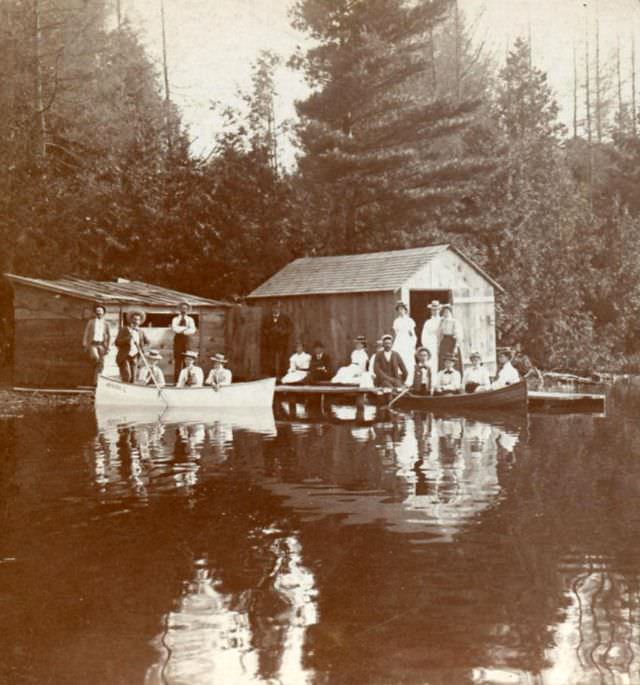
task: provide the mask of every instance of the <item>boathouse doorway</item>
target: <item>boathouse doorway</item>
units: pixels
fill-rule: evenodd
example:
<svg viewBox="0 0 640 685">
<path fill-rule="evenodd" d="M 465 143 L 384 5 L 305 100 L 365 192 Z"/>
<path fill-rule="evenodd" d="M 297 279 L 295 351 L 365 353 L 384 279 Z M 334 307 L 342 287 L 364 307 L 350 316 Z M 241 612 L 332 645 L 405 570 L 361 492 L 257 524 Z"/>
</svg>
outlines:
<svg viewBox="0 0 640 685">
<path fill-rule="evenodd" d="M 448 290 L 416 290 L 412 289 L 409 293 L 409 313 L 416 323 L 416 331 L 418 342 L 420 339 L 423 325 L 430 316 L 429 305 L 433 300 L 437 300 L 442 304 L 450 304 L 452 301 L 452 291 Z"/>
</svg>

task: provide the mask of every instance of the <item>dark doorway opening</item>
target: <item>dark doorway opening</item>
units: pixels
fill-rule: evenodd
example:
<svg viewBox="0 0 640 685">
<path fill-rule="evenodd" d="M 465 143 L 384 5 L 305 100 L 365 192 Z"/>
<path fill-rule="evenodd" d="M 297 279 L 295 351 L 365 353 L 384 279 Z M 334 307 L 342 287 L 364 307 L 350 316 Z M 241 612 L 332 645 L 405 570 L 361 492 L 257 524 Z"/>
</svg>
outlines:
<svg viewBox="0 0 640 685">
<path fill-rule="evenodd" d="M 420 341 L 423 326 L 425 322 L 430 316 L 429 304 L 434 300 L 438 301 L 442 304 L 452 303 L 452 293 L 448 290 L 411 290 L 409 296 L 410 315 L 414 320 L 416 324 L 416 332 L 418 341 Z"/>
</svg>

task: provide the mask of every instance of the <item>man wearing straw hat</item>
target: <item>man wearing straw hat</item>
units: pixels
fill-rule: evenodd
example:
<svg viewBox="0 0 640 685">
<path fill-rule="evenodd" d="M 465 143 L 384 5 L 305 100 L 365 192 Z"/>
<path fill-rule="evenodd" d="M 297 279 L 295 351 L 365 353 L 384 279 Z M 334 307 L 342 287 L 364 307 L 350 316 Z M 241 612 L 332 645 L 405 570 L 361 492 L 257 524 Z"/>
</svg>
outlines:
<svg viewBox="0 0 640 685">
<path fill-rule="evenodd" d="M 228 362 L 222 354 L 216 354 L 210 358 L 214 364 L 208 375 L 206 382 L 207 385 L 211 385 L 213 389 L 217 391 L 221 387 L 231 385 L 232 381 L 232 372 L 223 366 Z"/>
<path fill-rule="evenodd" d="M 171 326 L 174 333 L 173 351 L 174 365 L 174 379 L 177 379 L 184 365 L 184 353 L 189 350 L 191 341 L 197 330 L 194 319 L 189 314 L 191 307 L 189 303 L 185 301 L 180 303 L 178 314 L 173 318 Z"/>
<path fill-rule="evenodd" d="M 115 343 L 118 350 L 116 360 L 122 381 L 131 383 L 136 381 L 141 357 L 144 352 L 144 347 L 148 344 L 148 340 L 140 327 L 143 324 L 146 317 L 143 311 L 131 311 L 126 314 L 127 324 L 120 329 L 116 338 Z"/>
</svg>

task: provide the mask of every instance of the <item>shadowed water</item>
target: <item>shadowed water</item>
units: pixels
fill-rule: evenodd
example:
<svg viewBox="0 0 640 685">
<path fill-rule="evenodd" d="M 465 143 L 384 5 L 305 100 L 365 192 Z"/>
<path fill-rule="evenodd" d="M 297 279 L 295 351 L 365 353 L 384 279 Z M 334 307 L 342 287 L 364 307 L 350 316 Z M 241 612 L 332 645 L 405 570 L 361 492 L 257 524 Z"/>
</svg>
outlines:
<svg viewBox="0 0 640 685">
<path fill-rule="evenodd" d="M 275 421 L 271 413 L 205 416 L 105 413 L 75 410 L 0 419 L 0 680 L 3 685 L 228 685 L 533 683 L 550 685 L 640 683 L 640 510 L 640 430 L 635 412 L 623 412 L 627 395 L 618 388 L 608 416 L 533 416 L 449 417 L 395 413 L 387 422 L 355 421 L 338 413 L 333 423 Z"/>
</svg>

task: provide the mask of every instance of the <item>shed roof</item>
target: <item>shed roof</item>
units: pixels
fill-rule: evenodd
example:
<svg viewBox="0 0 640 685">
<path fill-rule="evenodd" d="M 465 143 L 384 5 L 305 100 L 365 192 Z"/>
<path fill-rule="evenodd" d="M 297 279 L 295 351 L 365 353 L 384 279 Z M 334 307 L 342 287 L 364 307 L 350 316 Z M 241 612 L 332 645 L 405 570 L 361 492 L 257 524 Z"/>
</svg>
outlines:
<svg viewBox="0 0 640 685">
<path fill-rule="evenodd" d="M 502 287 L 474 262 L 458 249 L 447 244 L 382 252 L 360 254 L 301 258 L 290 263 L 253 291 L 247 298 L 258 298 L 383 291 L 395 290 L 400 287 L 420 269 L 446 251 L 451 249 L 496 288 L 502 292 Z"/>
<path fill-rule="evenodd" d="M 7 273 L 7 278 L 14 282 L 77 298 L 110 304 L 149 306 L 176 306 L 181 302 L 186 300 L 195 306 L 232 306 L 228 303 L 201 297 L 138 281 L 130 281 L 122 279 L 116 282 L 86 280 L 70 277 L 53 280 L 30 278 Z"/>
</svg>

